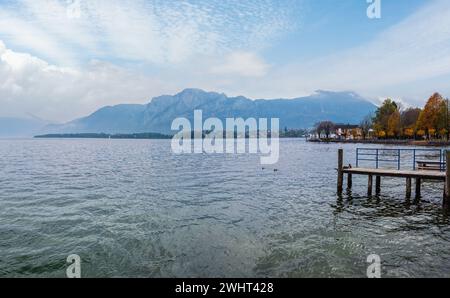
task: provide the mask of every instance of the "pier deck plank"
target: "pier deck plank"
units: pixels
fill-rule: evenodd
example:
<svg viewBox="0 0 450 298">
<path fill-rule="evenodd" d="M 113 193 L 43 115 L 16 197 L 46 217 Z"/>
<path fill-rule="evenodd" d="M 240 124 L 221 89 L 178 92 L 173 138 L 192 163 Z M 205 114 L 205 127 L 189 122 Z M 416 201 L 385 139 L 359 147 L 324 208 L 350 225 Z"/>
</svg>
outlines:
<svg viewBox="0 0 450 298">
<path fill-rule="evenodd" d="M 349 174 L 360 175 L 368 175 L 390 177 L 415 178 L 434 180 L 445 181 L 446 176 L 445 172 L 434 171 L 420 170 L 412 171 L 414 170 L 399 170 L 383 169 L 361 168 L 350 168 L 346 169 L 343 169 L 343 173 Z"/>
</svg>

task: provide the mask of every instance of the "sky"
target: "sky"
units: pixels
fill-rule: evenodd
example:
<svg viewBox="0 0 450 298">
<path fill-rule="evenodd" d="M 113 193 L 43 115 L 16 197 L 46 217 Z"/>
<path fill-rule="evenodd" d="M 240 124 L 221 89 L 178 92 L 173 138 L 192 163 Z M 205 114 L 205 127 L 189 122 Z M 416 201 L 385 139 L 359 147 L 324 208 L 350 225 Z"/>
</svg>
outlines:
<svg viewBox="0 0 450 298">
<path fill-rule="evenodd" d="M 0 116 L 17 117 L 35 117 L 56 122 L 65 122 L 91 113 L 103 106 L 124 103 L 148 103 L 153 97 L 165 94 L 174 94 L 186 88 L 197 88 L 224 93 L 230 96 L 242 95 L 251 98 L 292 98 L 309 95 L 318 90 L 353 91 L 375 102 L 391 97 L 402 102 L 404 106 L 422 106 L 433 92 L 439 92 L 450 98 L 450 0 L 381 0 L 381 18 L 369 18 L 367 12 L 371 0 L 157 0 L 152 1 L 136 0 L 0 0 Z"/>
</svg>

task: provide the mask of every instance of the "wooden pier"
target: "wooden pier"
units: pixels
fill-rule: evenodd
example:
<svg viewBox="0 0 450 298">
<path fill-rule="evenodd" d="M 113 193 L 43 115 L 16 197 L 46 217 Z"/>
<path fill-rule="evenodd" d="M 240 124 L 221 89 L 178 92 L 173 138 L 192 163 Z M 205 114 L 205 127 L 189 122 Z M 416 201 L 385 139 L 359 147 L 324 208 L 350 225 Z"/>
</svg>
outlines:
<svg viewBox="0 0 450 298">
<path fill-rule="evenodd" d="M 344 175 L 347 175 L 347 187 L 349 190 L 352 188 L 354 175 L 363 175 L 368 177 L 367 191 L 368 196 L 372 196 L 373 192 L 374 176 L 375 178 L 375 191 L 377 195 L 381 193 L 381 181 L 382 177 L 386 177 L 401 178 L 405 179 L 406 198 L 410 199 L 412 194 L 412 180 L 415 180 L 415 196 L 417 199 L 421 197 L 421 185 L 423 180 L 431 180 L 439 182 L 444 182 L 444 198 L 443 200 L 444 206 L 450 206 L 450 151 L 445 151 L 446 160 L 445 164 L 446 166 L 445 171 L 441 171 L 440 169 L 435 167 L 431 170 L 426 168 L 426 161 L 417 162 L 421 164 L 418 170 L 400 170 L 373 168 L 367 168 L 359 167 L 353 168 L 350 166 L 344 167 L 344 153 L 343 149 L 339 149 L 338 154 L 338 169 L 337 190 L 339 195 L 343 194 Z M 430 162 L 430 164 L 435 166 L 435 162 Z"/>
</svg>

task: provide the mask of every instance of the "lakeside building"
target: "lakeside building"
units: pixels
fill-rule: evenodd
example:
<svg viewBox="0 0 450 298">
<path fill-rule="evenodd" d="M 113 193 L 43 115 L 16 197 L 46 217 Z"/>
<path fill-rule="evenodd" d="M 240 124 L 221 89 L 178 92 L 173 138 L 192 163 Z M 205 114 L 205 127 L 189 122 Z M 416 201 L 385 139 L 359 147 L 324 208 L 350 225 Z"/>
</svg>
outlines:
<svg viewBox="0 0 450 298">
<path fill-rule="evenodd" d="M 361 128 L 357 125 L 345 124 L 336 124 L 335 127 L 335 138 L 341 140 L 355 140 L 363 139 L 363 132 Z"/>
</svg>

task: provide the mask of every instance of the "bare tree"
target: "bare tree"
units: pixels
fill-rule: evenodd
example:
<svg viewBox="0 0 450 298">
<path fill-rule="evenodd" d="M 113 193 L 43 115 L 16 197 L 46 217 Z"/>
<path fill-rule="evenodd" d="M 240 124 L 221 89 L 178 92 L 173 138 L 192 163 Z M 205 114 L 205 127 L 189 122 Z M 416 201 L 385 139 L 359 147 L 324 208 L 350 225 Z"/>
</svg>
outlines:
<svg viewBox="0 0 450 298">
<path fill-rule="evenodd" d="M 366 140 L 367 136 L 368 136 L 369 132 L 373 125 L 373 115 L 369 114 L 361 121 L 360 126 L 363 135 L 363 139 Z"/>
<path fill-rule="evenodd" d="M 419 118 L 420 114 L 422 110 L 419 108 L 410 108 L 403 111 L 402 110 L 401 117 L 401 124 L 403 128 L 414 127 L 415 127 L 416 124 Z"/>
<path fill-rule="evenodd" d="M 324 133 L 327 139 L 329 139 L 331 134 L 333 131 L 335 127 L 335 125 L 333 122 L 329 121 L 323 121 L 317 124 L 316 125 L 316 129 L 319 135 L 319 139 L 321 135 L 321 133 Z"/>
</svg>

